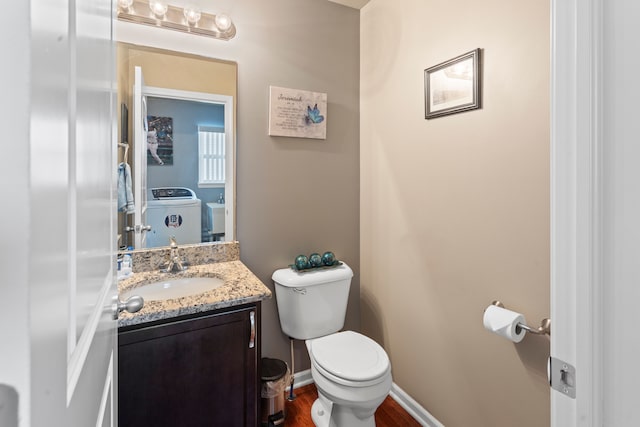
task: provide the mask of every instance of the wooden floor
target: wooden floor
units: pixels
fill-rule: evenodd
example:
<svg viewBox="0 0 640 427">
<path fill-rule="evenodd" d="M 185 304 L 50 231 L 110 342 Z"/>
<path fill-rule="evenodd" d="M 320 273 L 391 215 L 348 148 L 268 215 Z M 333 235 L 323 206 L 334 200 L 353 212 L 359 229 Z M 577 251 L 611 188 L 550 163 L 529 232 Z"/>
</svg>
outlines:
<svg viewBox="0 0 640 427">
<path fill-rule="evenodd" d="M 293 402 L 285 401 L 286 412 L 285 427 L 314 427 L 311 417 L 311 406 L 318 396 L 316 388 L 314 384 L 310 384 L 293 390 L 296 398 Z M 394 400 L 388 396 L 376 412 L 375 417 L 377 427 L 420 427 L 420 424 L 414 419 Z"/>
</svg>

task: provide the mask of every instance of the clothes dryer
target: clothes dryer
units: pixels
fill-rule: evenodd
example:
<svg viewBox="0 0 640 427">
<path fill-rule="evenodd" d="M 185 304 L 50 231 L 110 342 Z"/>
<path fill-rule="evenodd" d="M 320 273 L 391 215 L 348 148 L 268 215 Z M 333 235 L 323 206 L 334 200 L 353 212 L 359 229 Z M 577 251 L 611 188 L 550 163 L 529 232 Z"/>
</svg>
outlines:
<svg viewBox="0 0 640 427">
<path fill-rule="evenodd" d="M 177 243 L 181 245 L 186 244 L 200 243 L 202 239 L 201 234 L 201 201 L 197 197 L 194 191 L 188 188 L 178 187 L 169 187 L 165 188 L 151 188 L 152 199 L 148 200 L 147 207 L 147 222 L 152 228 L 147 234 L 147 247 L 168 246 L 170 236 L 175 236 Z"/>
</svg>

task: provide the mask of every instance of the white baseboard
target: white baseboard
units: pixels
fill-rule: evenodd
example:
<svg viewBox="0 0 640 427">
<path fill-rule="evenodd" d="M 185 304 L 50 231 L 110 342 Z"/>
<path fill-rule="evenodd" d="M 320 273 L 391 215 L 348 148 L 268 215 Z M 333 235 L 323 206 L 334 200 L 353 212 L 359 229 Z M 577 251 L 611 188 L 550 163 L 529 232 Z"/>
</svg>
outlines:
<svg viewBox="0 0 640 427">
<path fill-rule="evenodd" d="M 395 383 L 393 383 L 389 395 L 420 424 L 425 427 L 444 427 L 444 425 L 440 422 Z M 312 383 L 313 381 L 310 370 L 306 370 L 294 373 L 294 390 Z M 287 387 L 287 394 L 289 391 L 289 387 Z"/>
<path fill-rule="evenodd" d="M 444 427 L 444 425 L 440 422 L 424 408 L 419 404 L 409 395 L 393 382 L 392 387 L 390 392 L 390 396 L 417 421 L 423 426 L 428 427 Z"/>
<path fill-rule="evenodd" d="M 300 387 L 305 386 L 314 382 L 311 375 L 311 371 L 312 370 L 308 369 L 303 371 L 297 372 L 294 375 L 294 390 Z M 286 388 L 287 394 L 291 387 Z"/>
</svg>

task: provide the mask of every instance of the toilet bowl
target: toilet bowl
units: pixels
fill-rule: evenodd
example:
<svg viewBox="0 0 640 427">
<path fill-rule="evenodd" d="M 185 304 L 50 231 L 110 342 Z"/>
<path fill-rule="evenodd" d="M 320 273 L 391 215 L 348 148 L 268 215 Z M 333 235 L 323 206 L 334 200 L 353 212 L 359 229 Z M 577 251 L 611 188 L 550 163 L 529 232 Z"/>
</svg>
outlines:
<svg viewBox="0 0 640 427">
<path fill-rule="evenodd" d="M 290 269 L 282 269 L 275 271 L 272 277 L 275 283 L 276 298 L 282 330 L 291 338 L 305 340 L 311 363 L 311 374 L 317 388 L 319 397 L 312 406 L 312 420 L 317 427 L 375 427 L 374 412 L 390 392 L 392 383 L 391 366 L 387 355 L 383 348 L 372 339 L 353 331 L 340 331 L 344 325 L 349 290 L 353 271 L 344 263 L 338 267 L 315 271 L 301 272 Z"/>
<path fill-rule="evenodd" d="M 312 406 L 312 419 L 317 427 L 375 427 L 375 411 L 389 393 L 392 383 L 391 370 L 387 354 L 377 343 L 364 335 L 351 331 L 344 331 L 316 339 L 305 341 L 311 361 L 311 373 L 317 388 L 319 397 Z"/>
</svg>

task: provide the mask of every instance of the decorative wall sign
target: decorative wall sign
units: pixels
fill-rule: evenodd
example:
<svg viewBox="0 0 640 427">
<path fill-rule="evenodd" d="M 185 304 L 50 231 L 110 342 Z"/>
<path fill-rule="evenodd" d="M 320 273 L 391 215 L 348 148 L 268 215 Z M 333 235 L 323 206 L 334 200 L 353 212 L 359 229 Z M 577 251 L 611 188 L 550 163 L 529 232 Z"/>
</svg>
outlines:
<svg viewBox="0 0 640 427">
<path fill-rule="evenodd" d="M 147 116 L 147 165 L 173 165 L 173 132 L 172 117 Z"/>
<path fill-rule="evenodd" d="M 294 89 L 270 86 L 269 134 L 273 136 L 298 137 L 303 138 L 326 139 L 327 105 L 327 94 Z"/>
<path fill-rule="evenodd" d="M 469 52 L 425 70 L 425 118 L 428 119 L 475 109 L 480 108 L 481 102 L 480 85 L 480 48 Z"/>
</svg>

